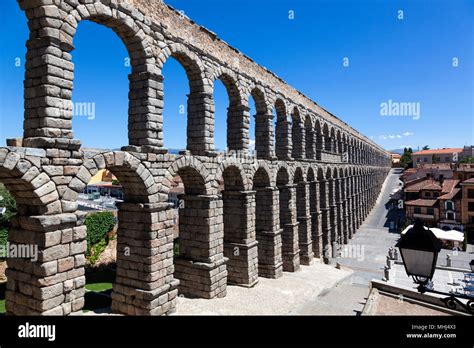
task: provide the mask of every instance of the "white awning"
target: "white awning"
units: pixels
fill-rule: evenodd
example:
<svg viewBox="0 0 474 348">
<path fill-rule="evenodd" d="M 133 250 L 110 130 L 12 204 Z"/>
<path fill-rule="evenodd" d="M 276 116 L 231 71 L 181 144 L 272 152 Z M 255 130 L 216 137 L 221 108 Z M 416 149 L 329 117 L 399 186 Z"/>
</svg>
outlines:
<svg viewBox="0 0 474 348">
<path fill-rule="evenodd" d="M 429 228 L 435 235 L 438 239 L 442 240 L 453 241 L 463 242 L 464 240 L 464 234 L 465 233 L 454 230 L 450 230 L 446 231 L 438 228 Z M 405 234 L 409 229 L 413 227 L 413 225 L 410 225 L 404 229 L 401 233 L 401 234 Z M 426 226 L 425 229 L 427 229 Z"/>
</svg>

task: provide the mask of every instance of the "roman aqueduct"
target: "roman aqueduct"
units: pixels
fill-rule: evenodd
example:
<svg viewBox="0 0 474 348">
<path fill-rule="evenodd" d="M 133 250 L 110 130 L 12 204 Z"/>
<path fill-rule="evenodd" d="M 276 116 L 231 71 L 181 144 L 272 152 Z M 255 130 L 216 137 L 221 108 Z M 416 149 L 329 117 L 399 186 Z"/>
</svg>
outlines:
<svg viewBox="0 0 474 348">
<path fill-rule="evenodd" d="M 81 310 L 84 306 L 86 231 L 83 212 L 78 211 L 77 198 L 93 175 L 103 168 L 111 170 L 124 186 L 125 199 L 119 206 L 117 273 L 112 295 L 112 311 L 132 315 L 158 315 L 171 313 L 175 308 L 177 294 L 211 299 L 225 296 L 227 284 L 251 287 L 262 277 L 277 278 L 311 263 L 330 260 L 332 246 L 347 243 L 375 203 L 390 166 L 389 154 L 365 137 L 210 32 L 159 1 L 136 0 L 17 0 L 28 19 L 30 35 L 27 45 L 25 88 L 24 134 L 22 141 L 8 141 L 9 146 L 0 148 L 0 180 L 16 198 L 19 213 L 12 222 L 9 238 L 10 243 L 38 245 L 40 253 L 36 262 L 26 259 L 8 259 L 6 305 L 9 315 L 68 315 Z M 84 19 L 112 28 L 127 47 L 131 61 L 128 132 L 130 143 L 119 151 L 87 151 L 72 133 L 73 41 L 77 27 Z M 162 126 L 163 92 L 162 67 L 170 56 L 178 60 L 186 71 L 189 81 L 187 137 L 187 150 L 178 155 L 169 154 L 163 146 Z M 216 80 L 223 81 L 228 93 L 227 140 L 229 152 L 224 156 L 215 154 L 213 85 Z M 173 210 L 168 200 L 172 177 L 180 175 L 185 187 L 184 207 L 179 210 L 180 258 L 173 258 Z M 256 158 L 248 155 L 250 122 L 255 122 Z M 249 113 L 249 95 L 254 98 L 257 111 L 253 119 Z M 218 190 L 223 181 L 224 191 Z"/>
</svg>

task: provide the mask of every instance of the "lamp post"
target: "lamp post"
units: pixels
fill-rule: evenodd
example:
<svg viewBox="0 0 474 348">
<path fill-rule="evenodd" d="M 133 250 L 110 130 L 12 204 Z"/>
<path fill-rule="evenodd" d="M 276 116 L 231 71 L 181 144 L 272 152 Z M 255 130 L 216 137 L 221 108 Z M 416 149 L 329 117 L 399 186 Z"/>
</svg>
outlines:
<svg viewBox="0 0 474 348">
<path fill-rule="evenodd" d="M 442 244 L 440 240 L 436 237 L 432 231 L 424 227 L 422 221 L 416 220 L 413 227 L 403 234 L 395 247 L 399 248 L 407 275 L 412 277 L 418 285 L 418 292 L 423 293 L 428 292 L 448 296 L 442 299 L 442 300 L 449 309 L 456 309 L 458 305 L 464 307 L 469 313 L 474 314 L 474 302 L 472 298 L 467 296 L 441 292 L 433 289 L 431 283 L 436 267 L 437 258 Z M 470 264 L 471 270 L 474 270 L 474 259 Z M 469 300 L 465 305 L 459 298 L 460 298 Z"/>
</svg>

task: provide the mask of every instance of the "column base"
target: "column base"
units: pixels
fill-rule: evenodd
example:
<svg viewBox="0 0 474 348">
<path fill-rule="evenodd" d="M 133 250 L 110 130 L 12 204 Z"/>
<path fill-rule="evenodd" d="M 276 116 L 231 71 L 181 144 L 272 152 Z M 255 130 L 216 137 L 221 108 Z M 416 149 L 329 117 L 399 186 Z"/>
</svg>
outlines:
<svg viewBox="0 0 474 348">
<path fill-rule="evenodd" d="M 258 250 L 258 275 L 262 277 L 274 279 L 281 277 L 283 275 L 282 260 L 282 256 L 281 252 L 282 248 L 282 231 L 281 229 L 277 231 L 261 231 L 257 232 Z"/>
<path fill-rule="evenodd" d="M 176 300 L 178 293 L 179 280 L 175 279 L 173 281 L 158 288 L 153 290 L 143 290 L 133 288 L 119 284 L 114 284 L 112 295 L 112 312 L 127 315 L 149 316 L 154 315 L 169 315 L 176 311 Z"/>
<path fill-rule="evenodd" d="M 300 270 L 300 257 L 299 250 L 295 253 L 284 253 L 283 256 L 283 271 L 288 272 L 295 272 L 299 270 Z"/>
<path fill-rule="evenodd" d="M 227 258 L 223 258 L 215 262 L 211 263 L 197 262 L 190 260 L 177 258 L 174 260 L 175 266 L 175 276 L 180 282 L 178 288 L 178 294 L 193 298 L 204 298 L 208 299 L 226 297 L 227 279 L 227 273 L 226 266 Z"/>
<path fill-rule="evenodd" d="M 227 268 L 228 275 L 227 280 L 228 284 L 231 284 L 246 287 L 251 287 L 258 283 L 258 242 L 256 241 L 247 244 L 224 242 L 224 254 L 227 259 L 228 257 Z M 237 249 L 238 253 L 235 252 Z"/>
</svg>

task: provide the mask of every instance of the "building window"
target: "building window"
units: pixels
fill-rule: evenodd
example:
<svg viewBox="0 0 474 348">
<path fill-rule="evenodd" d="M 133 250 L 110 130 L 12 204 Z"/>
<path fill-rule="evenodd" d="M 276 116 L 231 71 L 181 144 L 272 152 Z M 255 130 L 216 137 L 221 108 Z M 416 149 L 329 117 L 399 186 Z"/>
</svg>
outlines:
<svg viewBox="0 0 474 348">
<path fill-rule="evenodd" d="M 454 205 L 452 201 L 446 201 L 445 208 L 447 210 L 454 210 Z"/>
<path fill-rule="evenodd" d="M 449 220 L 455 220 L 455 214 L 451 212 L 448 212 L 446 215 L 446 219 Z"/>
<path fill-rule="evenodd" d="M 468 189 L 468 198 L 473 198 L 474 200 L 474 189 Z"/>
<path fill-rule="evenodd" d="M 431 192 L 425 192 L 425 197 L 429 197 L 430 199 L 431 195 Z"/>
<path fill-rule="evenodd" d="M 427 158 L 426 157 L 422 160 L 425 162 L 427 162 Z"/>
<path fill-rule="evenodd" d="M 414 209 L 414 213 L 417 214 L 421 214 L 421 208 L 419 207 L 415 207 Z"/>
<path fill-rule="evenodd" d="M 435 197 L 439 197 L 439 193 L 438 192 L 434 192 L 433 195 Z"/>
<path fill-rule="evenodd" d="M 468 205 L 468 211 L 473 212 L 474 212 L 474 202 L 469 202 Z"/>
<path fill-rule="evenodd" d="M 430 215 L 434 215 L 434 209 L 432 208 L 428 208 L 427 210 L 427 214 Z"/>
</svg>

